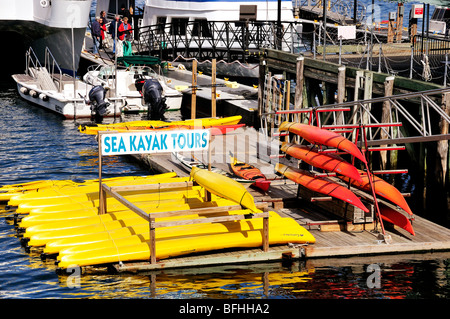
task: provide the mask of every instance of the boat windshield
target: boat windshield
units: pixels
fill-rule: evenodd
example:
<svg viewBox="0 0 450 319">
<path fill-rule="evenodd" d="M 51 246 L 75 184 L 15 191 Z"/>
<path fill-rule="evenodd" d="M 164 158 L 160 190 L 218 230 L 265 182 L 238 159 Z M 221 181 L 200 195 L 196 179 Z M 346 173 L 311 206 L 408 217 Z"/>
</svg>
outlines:
<svg viewBox="0 0 450 319">
<path fill-rule="evenodd" d="M 105 66 L 101 68 L 99 72 L 99 77 L 103 79 L 107 79 L 112 77 L 114 74 L 114 67 L 112 66 Z"/>
</svg>

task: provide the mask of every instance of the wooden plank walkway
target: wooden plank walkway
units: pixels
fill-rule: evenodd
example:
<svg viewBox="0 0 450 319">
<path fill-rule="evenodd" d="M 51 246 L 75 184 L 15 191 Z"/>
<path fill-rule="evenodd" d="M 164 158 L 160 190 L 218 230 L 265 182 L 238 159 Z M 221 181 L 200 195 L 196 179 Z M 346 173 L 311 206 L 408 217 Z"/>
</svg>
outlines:
<svg viewBox="0 0 450 319">
<path fill-rule="evenodd" d="M 253 125 L 256 119 L 258 104 L 258 89 L 252 86 L 240 84 L 238 88 L 232 88 L 224 86 L 218 86 L 216 89 L 216 104 L 217 116 L 227 116 L 242 115 L 241 123 L 249 125 Z M 212 99 L 211 90 L 211 85 L 212 81 L 211 76 L 205 74 L 197 75 L 197 82 L 198 88 L 196 93 L 197 103 L 196 102 L 197 117 L 207 117 L 211 116 L 211 103 Z M 192 84 L 192 73 L 191 71 L 174 68 L 169 70 L 167 76 L 171 81 L 173 87 L 180 85 L 190 87 Z M 184 97 L 183 99 L 182 112 L 190 115 L 191 109 L 191 104 L 192 90 L 188 88 L 182 91 Z M 225 80 L 217 78 L 215 82 L 219 85 L 225 85 Z"/>
</svg>

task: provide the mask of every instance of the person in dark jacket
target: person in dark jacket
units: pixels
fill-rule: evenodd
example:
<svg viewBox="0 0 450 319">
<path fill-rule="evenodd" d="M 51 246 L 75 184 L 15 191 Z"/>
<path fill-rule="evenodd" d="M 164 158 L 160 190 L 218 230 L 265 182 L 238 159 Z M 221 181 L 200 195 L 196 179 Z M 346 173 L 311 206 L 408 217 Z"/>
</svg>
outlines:
<svg viewBox="0 0 450 319">
<path fill-rule="evenodd" d="M 115 43 L 116 37 L 116 25 L 117 27 L 117 32 L 122 23 L 119 15 L 116 15 L 114 20 L 110 23 L 108 32 L 110 33 L 113 40 L 114 45 L 113 46 L 113 53 L 115 53 L 116 47 L 116 41 Z"/>
<path fill-rule="evenodd" d="M 94 44 L 93 50 L 93 54 L 97 55 L 101 39 L 101 32 L 100 17 L 96 17 L 95 21 L 92 24 L 91 28 L 92 36 Z"/>
</svg>

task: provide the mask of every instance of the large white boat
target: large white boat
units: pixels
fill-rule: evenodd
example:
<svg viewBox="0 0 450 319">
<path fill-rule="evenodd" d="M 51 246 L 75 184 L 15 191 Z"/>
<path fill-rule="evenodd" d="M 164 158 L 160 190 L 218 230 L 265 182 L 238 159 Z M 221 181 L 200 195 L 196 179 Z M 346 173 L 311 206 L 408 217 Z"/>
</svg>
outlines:
<svg viewBox="0 0 450 319">
<path fill-rule="evenodd" d="M 0 0 L 0 36 L 3 42 L 7 44 L 7 51 L 8 55 L 22 57 L 26 50 L 30 47 L 35 51 L 39 59 L 43 60 L 46 48 L 50 49 L 58 63 L 64 72 L 70 74 L 77 69 L 92 3 L 92 0 L 75 0 Z"/>
<path fill-rule="evenodd" d="M 278 13 L 278 0 L 253 0 L 249 1 L 211 0 L 186 0 L 182 1 L 174 0 L 146 0 L 145 5 L 144 16 L 142 22 L 142 26 L 153 25 L 160 23 L 167 23 L 181 21 L 187 19 L 190 21 L 202 20 L 215 21 L 242 21 L 247 19 L 255 21 L 277 21 Z M 293 21 L 293 15 L 292 0 L 281 0 L 281 21 Z"/>
</svg>

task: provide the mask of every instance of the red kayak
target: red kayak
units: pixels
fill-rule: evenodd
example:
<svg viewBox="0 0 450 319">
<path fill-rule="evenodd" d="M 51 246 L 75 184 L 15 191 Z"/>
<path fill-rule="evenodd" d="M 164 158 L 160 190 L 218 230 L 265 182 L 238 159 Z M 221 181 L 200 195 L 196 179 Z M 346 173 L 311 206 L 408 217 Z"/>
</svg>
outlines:
<svg viewBox="0 0 450 319">
<path fill-rule="evenodd" d="M 361 181 L 361 177 L 357 169 L 351 164 L 344 160 L 340 157 L 336 155 L 332 154 L 327 154 L 319 152 L 312 148 L 307 146 L 290 143 L 283 143 L 281 149 L 285 153 L 293 157 L 301 160 L 317 168 L 329 171 L 338 173 L 353 179 Z"/>
<path fill-rule="evenodd" d="M 248 180 L 252 180 L 256 182 L 252 184 L 257 187 L 266 192 L 269 188 L 271 182 L 265 178 L 266 177 L 259 169 L 252 165 L 239 161 L 234 157 L 230 156 L 231 161 L 230 164 L 232 170 L 234 174 L 242 178 Z"/>
<path fill-rule="evenodd" d="M 234 124 L 230 125 L 219 125 L 210 127 L 212 136 L 217 135 L 223 135 L 231 132 L 241 127 L 245 126 L 245 124 Z"/>
<path fill-rule="evenodd" d="M 283 122 L 278 129 L 281 131 L 288 131 L 295 134 L 300 136 L 309 142 L 313 144 L 319 144 L 339 149 L 348 153 L 359 159 L 364 163 L 368 163 L 365 158 L 357 146 L 352 142 L 341 135 L 332 131 L 319 128 L 319 127 L 299 123 L 291 122 Z"/>
<path fill-rule="evenodd" d="M 386 206 L 380 205 L 379 207 L 382 219 L 395 225 L 402 228 L 410 233 L 414 236 L 415 236 L 415 232 L 414 231 L 411 223 L 409 219 L 401 213 L 391 208 Z"/>
<path fill-rule="evenodd" d="M 230 124 L 228 125 L 204 126 L 179 125 L 170 125 L 157 127 L 149 126 L 133 126 L 121 128 L 114 129 L 115 132 L 119 132 L 142 131 L 161 131 L 174 130 L 207 129 L 211 129 L 211 136 L 218 135 L 223 135 L 231 132 L 241 127 L 245 126 L 245 124 Z"/>
<path fill-rule="evenodd" d="M 363 210 L 365 212 L 370 212 L 359 199 L 355 194 L 345 187 L 335 183 L 330 180 L 326 178 L 320 177 L 315 176 L 307 171 L 295 168 L 278 163 L 277 163 L 275 167 L 276 171 L 280 173 L 289 179 L 313 191 L 340 199 Z"/>
<path fill-rule="evenodd" d="M 375 190 L 375 194 L 381 196 L 397 205 L 407 212 L 409 215 L 413 215 L 412 211 L 401 193 L 393 186 L 377 176 L 373 176 L 373 182 Z M 366 173 L 362 171 L 358 170 L 360 173 L 362 181 L 357 181 L 349 178 L 345 176 L 337 176 L 341 179 L 347 182 L 350 181 L 351 185 L 355 187 L 364 191 L 370 192 L 371 190 L 370 182 Z"/>
</svg>

